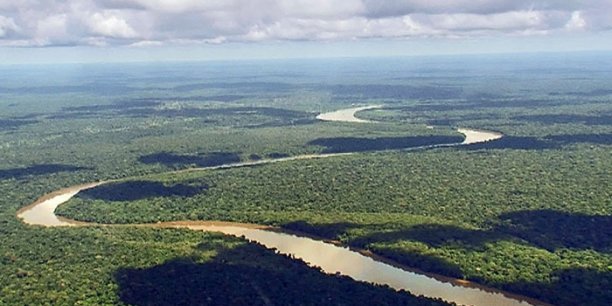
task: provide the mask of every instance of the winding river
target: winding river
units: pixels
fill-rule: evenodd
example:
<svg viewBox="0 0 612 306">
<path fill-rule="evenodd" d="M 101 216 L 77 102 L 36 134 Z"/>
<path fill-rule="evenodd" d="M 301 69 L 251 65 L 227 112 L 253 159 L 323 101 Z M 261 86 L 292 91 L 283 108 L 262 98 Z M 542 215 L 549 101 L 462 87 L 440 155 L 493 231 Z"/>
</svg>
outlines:
<svg viewBox="0 0 612 306">
<path fill-rule="evenodd" d="M 422 272 L 392 262 L 374 255 L 365 250 L 351 249 L 308 237 L 298 236 L 284 232 L 280 229 L 261 225 L 226 222 L 190 221 L 179 221 L 150 224 L 133 224 L 139 226 L 170 228 L 184 228 L 203 231 L 217 231 L 226 234 L 245 238 L 271 248 L 275 248 L 280 253 L 287 254 L 303 260 L 312 266 L 317 266 L 327 273 L 339 273 L 360 281 L 387 285 L 396 289 L 405 289 L 416 295 L 438 298 L 462 305 L 497 305 L 501 306 L 522 305 L 548 305 L 542 302 L 525 297 L 478 285 L 470 282 Z M 42 226 L 91 226 L 100 224 L 88 223 L 66 219 L 55 215 L 55 209 L 81 191 L 114 181 L 103 181 L 69 187 L 47 194 L 17 212 L 17 217 L 27 224 Z M 230 168 L 303 159 L 324 158 L 342 155 L 347 155 L 352 153 L 305 155 L 284 158 L 244 162 L 204 168 L 196 168 L 181 171 L 197 171 Z M 428 148 L 458 146 L 495 140 L 504 136 L 499 133 L 481 130 L 456 129 L 466 137 L 461 143 L 428 146 L 419 148 Z M 356 112 L 369 109 L 379 108 L 381 106 L 363 106 L 322 114 L 316 117 L 324 121 L 358 122 L 363 123 L 372 122 L 355 117 Z"/>
<path fill-rule="evenodd" d="M 377 109 L 382 107 L 382 105 L 369 105 L 371 106 L 366 106 L 342 109 L 336 111 L 324 113 L 319 114 L 316 119 L 324 121 L 348 122 L 359 123 L 370 123 L 374 121 L 361 119 L 356 117 L 355 114 L 360 111 L 368 110 L 373 109 Z"/>
</svg>

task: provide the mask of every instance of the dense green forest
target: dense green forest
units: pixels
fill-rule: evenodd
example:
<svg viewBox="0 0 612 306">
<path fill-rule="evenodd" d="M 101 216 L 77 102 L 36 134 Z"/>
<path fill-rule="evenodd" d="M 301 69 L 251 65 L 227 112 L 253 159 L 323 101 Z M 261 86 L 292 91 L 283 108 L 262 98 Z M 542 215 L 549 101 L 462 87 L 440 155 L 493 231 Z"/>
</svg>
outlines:
<svg viewBox="0 0 612 306">
<path fill-rule="evenodd" d="M 16 305 L 29 304 L 164 304 L 169 301 L 246 304 L 288 304 L 286 299 L 303 300 L 303 304 L 349 304 L 375 300 L 382 305 L 439 303 L 341 277 L 325 275 L 300 263 L 236 238 L 187 231 L 121 227 L 55 228 L 26 227 L 15 218 L 16 211 L 45 193 L 79 183 L 116 178 L 126 179 L 88 190 L 59 208 L 58 213 L 75 219 L 108 223 L 133 223 L 175 220 L 223 220 L 268 224 L 321 237 L 368 250 L 411 267 L 474 281 L 559 305 L 606 305 L 612 298 L 612 179 L 612 95 L 606 90 L 612 75 L 612 61 L 594 67 L 590 59 L 578 56 L 570 60 L 550 58 L 512 62 L 502 58 L 475 64 L 474 59 L 417 61 L 409 59 L 314 61 L 279 63 L 137 65 L 122 67 L 111 65 L 1 68 L 0 118 L 0 304 Z M 507 136 L 497 142 L 461 147 L 413 151 L 403 149 L 427 144 L 460 142 L 462 136 L 452 129 L 457 126 L 496 130 Z M 305 154 L 358 151 L 352 155 L 230 169 L 173 173 L 167 171 Z M 358 116 L 379 121 L 371 124 L 318 122 L 317 113 L 356 105 L 382 104 L 385 108 L 361 112 Z M 262 279 L 276 278 L 276 286 L 262 286 Z M 175 276 L 180 286 L 170 286 L 167 278 Z M 207 298 L 201 297 L 204 281 L 207 285 Z M 56 78 L 46 78 L 50 70 Z"/>
<path fill-rule="evenodd" d="M 609 156 L 609 149 L 591 148 L 575 151 L 534 152 L 530 151 L 474 152 L 468 148 L 406 153 L 385 153 L 340 157 L 329 160 L 295 161 L 258 167 L 156 176 L 102 186 L 84 192 L 59 209 L 60 214 L 81 220 L 109 223 L 136 223 L 179 220 L 223 220 L 275 225 L 368 249 L 402 263 L 430 271 L 477 281 L 533 296 L 558 304 L 569 304 L 587 292 L 590 298 L 607 301 L 609 278 L 603 276 L 611 264 L 610 249 L 612 220 L 609 216 L 611 193 L 608 177 L 612 167 L 604 162 Z M 581 273 L 575 278 L 563 279 L 565 273 Z"/>
</svg>

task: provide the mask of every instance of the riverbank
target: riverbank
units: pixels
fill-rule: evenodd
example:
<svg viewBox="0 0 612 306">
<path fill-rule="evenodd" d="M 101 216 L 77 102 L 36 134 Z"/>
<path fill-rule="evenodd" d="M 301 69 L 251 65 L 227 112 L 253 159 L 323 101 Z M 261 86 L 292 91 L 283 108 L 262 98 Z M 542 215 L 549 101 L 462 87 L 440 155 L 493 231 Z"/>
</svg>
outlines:
<svg viewBox="0 0 612 306">
<path fill-rule="evenodd" d="M 364 250 L 353 250 L 307 237 L 301 237 L 282 232 L 278 229 L 252 224 L 220 222 L 181 221 L 175 222 L 148 224 L 135 224 L 131 226 L 139 226 L 173 228 L 188 228 L 193 230 L 216 231 L 235 236 L 243 236 L 249 240 L 255 241 L 268 247 L 277 249 L 281 253 L 302 259 L 311 265 L 320 267 L 327 273 L 340 273 L 362 281 L 388 285 L 396 289 L 405 289 L 415 294 L 439 298 L 460 304 L 473 305 L 546 305 L 546 304 L 516 295 L 477 285 L 464 281 L 420 272 L 393 264 Z M 54 214 L 55 208 L 69 200 L 80 191 L 98 186 L 109 182 L 98 182 L 67 188 L 48 194 L 17 213 L 26 224 L 48 226 L 80 226 L 97 225 L 59 218 Z M 230 168 L 292 160 L 331 157 L 339 154 L 328 154 L 326 155 L 308 155 L 223 165 L 214 167 L 190 169 L 185 171 L 198 171 Z M 462 143 L 450 144 L 445 146 L 469 144 L 498 139 L 502 135 L 494 132 L 463 129 L 466 138 Z M 349 109 L 325 116 L 329 120 L 347 122 L 354 122 L 356 112 L 365 108 L 361 107 Z"/>
</svg>

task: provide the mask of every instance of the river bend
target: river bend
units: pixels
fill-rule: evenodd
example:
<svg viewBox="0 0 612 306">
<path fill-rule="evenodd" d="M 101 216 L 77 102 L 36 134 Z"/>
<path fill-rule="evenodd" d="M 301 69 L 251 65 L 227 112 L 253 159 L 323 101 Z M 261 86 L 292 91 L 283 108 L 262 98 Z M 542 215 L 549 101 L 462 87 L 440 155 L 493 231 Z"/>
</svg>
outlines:
<svg viewBox="0 0 612 306">
<path fill-rule="evenodd" d="M 261 244 L 269 248 L 275 248 L 278 252 L 300 258 L 310 265 L 319 267 L 326 273 L 340 273 L 356 280 L 387 285 L 393 288 L 407 290 L 414 294 L 441 299 L 463 305 L 497 305 L 501 306 L 528 305 L 548 305 L 540 301 L 490 288 L 466 281 L 423 272 L 400 265 L 376 256 L 364 250 L 355 250 L 311 238 L 285 233 L 281 229 L 253 224 L 207 221 L 179 221 L 151 224 L 135 224 L 135 226 L 170 228 L 185 228 L 202 231 L 215 231 L 230 235 L 241 237 Z M 91 226 L 96 224 L 66 219 L 55 215 L 55 209 L 75 196 L 78 192 L 114 181 L 103 181 L 69 187 L 44 195 L 36 201 L 18 211 L 17 217 L 27 224 L 50 227 L 63 226 Z M 425 146 L 416 149 L 457 146 L 493 141 L 504 136 L 500 133 L 482 130 L 460 128 L 456 130 L 466 138 L 460 143 Z M 334 157 L 353 153 L 303 155 L 284 158 L 242 162 L 212 167 L 188 169 L 183 171 L 196 171 L 222 169 L 305 159 Z M 317 119 L 328 121 L 360 123 L 372 123 L 374 122 L 357 118 L 355 114 L 360 111 L 378 108 L 382 106 L 366 106 L 346 109 L 320 114 Z"/>
</svg>

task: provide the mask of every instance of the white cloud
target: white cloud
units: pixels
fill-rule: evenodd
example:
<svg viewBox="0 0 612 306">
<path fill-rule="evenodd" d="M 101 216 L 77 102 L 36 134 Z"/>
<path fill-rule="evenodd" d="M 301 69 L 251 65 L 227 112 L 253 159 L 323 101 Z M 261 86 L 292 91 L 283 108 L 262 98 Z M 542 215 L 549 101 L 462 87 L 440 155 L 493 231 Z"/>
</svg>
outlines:
<svg viewBox="0 0 612 306">
<path fill-rule="evenodd" d="M 410 14 L 479 14 L 483 15 L 490 14 L 495 14 L 514 11 L 535 10 L 541 11 L 548 10 L 571 10 L 586 5 L 585 2 L 594 1 L 611 1 L 609 0 L 591 0 L 587 1 L 577 0 L 404 0 L 400 1 L 386 0 L 363 0 L 366 6 L 368 15 L 376 17 L 385 16 L 394 16 Z"/>
<path fill-rule="evenodd" d="M 260 26 L 253 27 L 243 38 L 251 41 L 272 40 L 334 40 L 339 39 L 348 40 L 355 39 L 387 37 L 391 38 L 415 36 L 422 36 L 435 34 L 435 30 L 418 23 L 408 16 L 372 20 L 362 17 L 357 17 L 339 20 L 298 19 L 282 20 L 266 27 Z"/>
<path fill-rule="evenodd" d="M 512 11 L 502 13 L 481 15 L 475 14 L 452 14 L 430 15 L 419 16 L 418 20 L 425 22 L 436 28 L 451 31 L 489 30 L 509 31 L 514 30 L 523 30 L 537 28 L 546 28 L 550 27 L 551 21 L 551 17 L 542 12 L 534 11 Z"/>
<path fill-rule="evenodd" d="M 162 46 L 163 44 L 163 42 L 159 41 L 143 40 L 142 41 L 138 41 L 129 45 L 131 47 L 153 47 Z"/>
<path fill-rule="evenodd" d="M 87 37 L 80 42 L 80 43 L 88 46 L 99 47 L 105 47 L 109 45 L 108 40 L 104 37 Z"/>
<path fill-rule="evenodd" d="M 65 40 L 68 36 L 67 29 L 67 14 L 60 14 L 58 15 L 52 15 L 38 21 L 37 23 L 35 36 L 40 40 L 50 42 L 57 41 L 61 41 Z"/>
<path fill-rule="evenodd" d="M 586 26 L 586 22 L 584 18 L 582 17 L 582 13 L 579 11 L 574 11 L 571 16 L 570 20 L 566 23 L 565 27 L 568 29 L 573 30 L 581 30 L 585 28 Z"/>
<path fill-rule="evenodd" d="M 128 0 L 124 1 L 108 1 L 111 2 L 115 2 L 114 8 L 124 6 L 125 7 L 139 8 L 151 11 L 170 13 L 181 13 L 197 11 L 214 10 L 219 10 L 233 6 L 237 3 L 243 2 L 245 1 L 223 0 L 208 0 L 204 1 L 200 0 Z M 116 5 L 120 3 L 120 6 Z"/>
<path fill-rule="evenodd" d="M 206 39 L 202 41 L 205 43 L 210 44 L 221 44 L 226 42 L 227 40 L 227 38 L 223 36 L 218 36 L 210 39 Z"/>
<path fill-rule="evenodd" d="M 364 14 L 366 9 L 365 5 L 362 1 L 358 0 L 328 1 L 330 0 L 282 0 L 277 2 L 278 10 L 283 16 L 289 16 L 302 19 L 305 18 L 332 19 L 345 18 L 352 17 Z"/>
<path fill-rule="evenodd" d="M 137 37 L 137 33 L 127 22 L 127 21 L 115 15 L 104 13 L 94 13 L 90 18 L 88 23 L 91 30 L 93 34 L 109 37 L 116 38 L 133 38 Z"/>
<path fill-rule="evenodd" d="M 10 33 L 19 31 L 19 27 L 16 24 L 12 18 L 8 18 L 0 15 L 0 38 L 6 37 Z"/>
<path fill-rule="evenodd" d="M 552 35 L 580 30 L 594 32 L 612 30 L 612 0 L 395 0 L 142 0 L 38 0 L 6 1 L 0 0 L 0 39 L 3 45 L 25 45 L 36 46 L 81 44 L 103 46 L 116 44 L 137 47 L 178 44 L 218 44 L 237 41 L 300 40 L 348 40 L 378 38 L 401 39 L 416 37 L 457 37 L 513 35 Z"/>
</svg>

